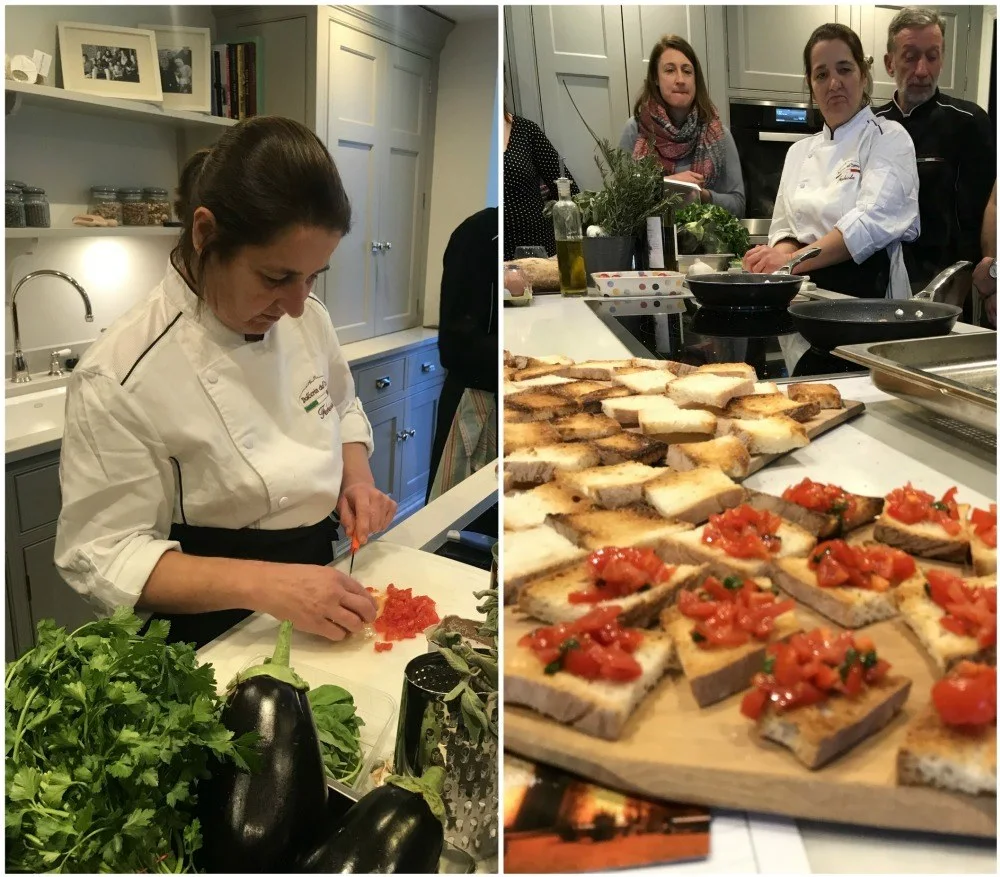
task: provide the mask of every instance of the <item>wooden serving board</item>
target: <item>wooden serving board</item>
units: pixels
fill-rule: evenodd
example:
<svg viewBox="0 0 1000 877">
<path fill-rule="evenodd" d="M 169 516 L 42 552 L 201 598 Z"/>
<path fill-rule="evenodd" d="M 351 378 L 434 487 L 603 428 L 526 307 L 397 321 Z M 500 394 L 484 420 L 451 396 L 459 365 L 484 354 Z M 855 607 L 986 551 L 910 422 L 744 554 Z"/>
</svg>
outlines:
<svg viewBox="0 0 1000 877">
<path fill-rule="evenodd" d="M 901 713 L 887 727 L 825 767 L 810 772 L 786 748 L 756 739 L 751 722 L 739 713 L 742 694 L 701 710 L 693 699 L 687 681 L 678 673 L 669 674 L 641 704 L 616 742 L 585 735 L 524 708 L 504 705 L 504 746 L 530 759 L 552 764 L 604 784 L 647 795 L 705 805 L 779 814 L 794 817 L 895 829 L 996 837 L 997 799 L 991 796 L 974 797 L 896 783 L 896 755 L 909 721 L 927 705 L 935 674 L 909 631 L 898 618 L 864 628 L 893 670 L 913 680 L 911 694 Z M 540 624 L 512 608 L 505 609 L 504 649 L 518 649 L 518 638 Z M 835 625 L 800 605 L 796 610 L 805 628 Z"/>
</svg>

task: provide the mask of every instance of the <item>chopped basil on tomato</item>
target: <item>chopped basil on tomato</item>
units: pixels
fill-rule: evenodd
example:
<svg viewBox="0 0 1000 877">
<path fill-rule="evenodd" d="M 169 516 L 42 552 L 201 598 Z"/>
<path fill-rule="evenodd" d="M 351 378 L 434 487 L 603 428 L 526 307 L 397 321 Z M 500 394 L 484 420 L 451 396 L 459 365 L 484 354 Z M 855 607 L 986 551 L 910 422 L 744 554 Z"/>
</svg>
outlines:
<svg viewBox="0 0 1000 877">
<path fill-rule="evenodd" d="M 545 666 L 544 671 L 546 675 L 552 675 L 558 672 L 562 667 L 564 653 L 561 654 L 554 660 Z"/>
<path fill-rule="evenodd" d="M 762 672 L 767 675 L 773 674 L 776 658 L 773 656 L 769 656 L 765 659 Z"/>
<path fill-rule="evenodd" d="M 949 508 L 947 504 L 939 501 L 931 503 L 931 508 L 943 512 L 948 512 Z"/>
<path fill-rule="evenodd" d="M 743 587 L 743 580 L 738 576 L 728 576 L 723 579 L 724 587 L 731 590 L 735 590 Z"/>
<path fill-rule="evenodd" d="M 695 643 L 704 642 L 707 638 L 697 630 L 691 630 L 691 638 Z"/>
<path fill-rule="evenodd" d="M 861 662 L 863 667 L 867 670 L 873 668 L 877 663 L 878 659 L 876 651 L 874 650 L 865 653 L 862 657 Z"/>
</svg>

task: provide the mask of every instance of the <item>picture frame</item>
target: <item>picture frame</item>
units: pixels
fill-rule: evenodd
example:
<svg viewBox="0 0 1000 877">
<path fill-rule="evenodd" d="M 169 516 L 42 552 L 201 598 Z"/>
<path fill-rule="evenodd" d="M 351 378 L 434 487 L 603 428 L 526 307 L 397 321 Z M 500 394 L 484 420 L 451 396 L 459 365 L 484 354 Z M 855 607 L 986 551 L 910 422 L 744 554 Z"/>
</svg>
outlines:
<svg viewBox="0 0 1000 877">
<path fill-rule="evenodd" d="M 211 32 L 209 28 L 146 24 L 139 24 L 140 28 L 151 31 L 155 34 L 163 100 L 163 106 L 170 109 L 206 113 L 211 113 L 211 89 L 212 79 Z"/>
<path fill-rule="evenodd" d="M 60 67 L 63 88 L 68 91 L 98 96 L 136 100 L 163 105 L 155 34 L 150 30 L 77 22 L 57 22 Z"/>
</svg>

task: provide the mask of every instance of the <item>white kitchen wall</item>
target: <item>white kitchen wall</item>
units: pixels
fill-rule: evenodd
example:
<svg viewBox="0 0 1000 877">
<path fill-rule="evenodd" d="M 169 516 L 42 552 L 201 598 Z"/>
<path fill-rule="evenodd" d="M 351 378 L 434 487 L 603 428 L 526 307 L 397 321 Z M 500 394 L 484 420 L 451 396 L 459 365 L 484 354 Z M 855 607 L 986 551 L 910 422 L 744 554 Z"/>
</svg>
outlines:
<svg viewBox="0 0 1000 877">
<path fill-rule="evenodd" d="M 436 326 L 438 322 L 443 255 L 451 234 L 463 220 L 482 209 L 497 204 L 497 154 L 498 18 L 460 22 L 449 35 L 440 57 L 425 292 L 424 326 Z"/>
<path fill-rule="evenodd" d="M 978 48 L 978 79 L 976 95 L 976 103 L 984 109 L 988 108 L 990 83 L 990 75 L 993 47 L 993 32 L 994 24 L 997 18 L 997 6 L 982 6 L 980 44 Z M 973 46 L 970 50 L 975 51 L 977 47 Z"/>
</svg>

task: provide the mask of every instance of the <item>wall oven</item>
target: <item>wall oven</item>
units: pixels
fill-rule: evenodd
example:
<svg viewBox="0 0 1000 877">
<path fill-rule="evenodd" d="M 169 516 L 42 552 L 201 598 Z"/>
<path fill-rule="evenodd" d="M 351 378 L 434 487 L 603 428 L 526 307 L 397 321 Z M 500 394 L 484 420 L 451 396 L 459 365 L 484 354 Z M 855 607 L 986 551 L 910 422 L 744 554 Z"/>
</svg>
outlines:
<svg viewBox="0 0 1000 877">
<path fill-rule="evenodd" d="M 823 124 L 819 111 L 807 103 L 779 102 L 762 100 L 734 99 L 730 101 L 730 126 L 740 158 L 746 194 L 746 214 L 752 233 L 766 234 L 772 214 L 786 154 L 791 144 L 821 131 Z"/>
</svg>

